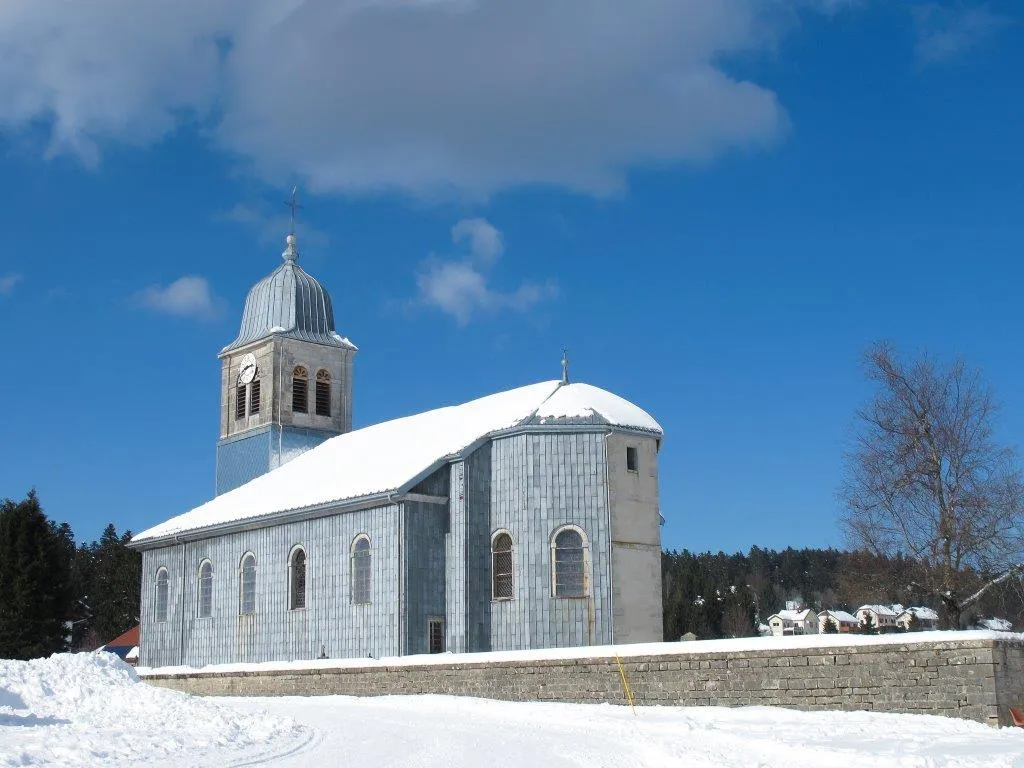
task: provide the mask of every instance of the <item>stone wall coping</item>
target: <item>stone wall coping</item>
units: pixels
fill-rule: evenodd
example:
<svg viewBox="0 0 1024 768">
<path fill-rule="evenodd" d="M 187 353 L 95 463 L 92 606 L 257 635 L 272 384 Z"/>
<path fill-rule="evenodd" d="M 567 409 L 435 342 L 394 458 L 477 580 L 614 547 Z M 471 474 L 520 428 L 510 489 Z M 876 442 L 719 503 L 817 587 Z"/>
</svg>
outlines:
<svg viewBox="0 0 1024 768">
<path fill-rule="evenodd" d="M 520 667 L 555 667 L 605 665 L 616 663 L 616 657 L 629 664 L 703 660 L 710 661 L 775 657 L 900 652 L 983 649 L 1024 645 L 1024 634 L 989 631 L 932 631 L 871 636 L 855 635 L 815 635 L 608 646 L 581 647 L 505 652 L 422 655 L 376 659 L 336 659 L 213 665 L 200 668 L 182 667 L 138 668 L 136 673 L 143 679 L 222 677 L 297 676 L 332 674 L 351 674 L 369 671 L 457 670 Z"/>
</svg>

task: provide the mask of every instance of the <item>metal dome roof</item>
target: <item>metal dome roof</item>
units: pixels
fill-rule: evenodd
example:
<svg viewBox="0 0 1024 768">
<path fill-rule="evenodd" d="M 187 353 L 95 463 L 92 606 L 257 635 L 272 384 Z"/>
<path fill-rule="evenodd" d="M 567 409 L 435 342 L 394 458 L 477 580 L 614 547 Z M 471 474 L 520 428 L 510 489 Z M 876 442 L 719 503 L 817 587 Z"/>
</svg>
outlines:
<svg viewBox="0 0 1024 768">
<path fill-rule="evenodd" d="M 356 348 L 351 342 L 336 332 L 331 298 L 320 283 L 297 265 L 298 255 L 295 236 L 291 234 L 286 238 L 286 249 L 282 255 L 284 263 L 252 287 L 246 299 L 239 335 L 234 341 L 223 349 L 223 353 L 273 335 L 288 337 L 330 346 Z"/>
</svg>

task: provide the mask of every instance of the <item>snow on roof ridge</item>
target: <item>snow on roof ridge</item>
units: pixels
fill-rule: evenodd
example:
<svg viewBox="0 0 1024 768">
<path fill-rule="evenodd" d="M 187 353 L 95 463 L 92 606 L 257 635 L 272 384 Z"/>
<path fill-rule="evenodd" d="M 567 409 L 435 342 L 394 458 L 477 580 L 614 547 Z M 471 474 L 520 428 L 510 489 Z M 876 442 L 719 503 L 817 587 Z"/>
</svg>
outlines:
<svg viewBox="0 0 1024 768">
<path fill-rule="evenodd" d="M 663 433 L 660 426 L 645 411 L 618 396 L 589 384 L 562 385 L 561 381 L 549 380 L 483 396 L 466 402 L 393 419 L 336 436 L 275 469 L 205 503 L 137 534 L 132 541 L 137 543 L 249 520 L 261 519 L 353 500 L 393 494 L 479 441 L 506 430 L 526 425 L 559 390 L 573 393 L 568 405 L 579 406 L 585 402 L 592 413 L 600 413 L 608 425 Z M 571 414 L 563 418 L 579 418 Z"/>
</svg>

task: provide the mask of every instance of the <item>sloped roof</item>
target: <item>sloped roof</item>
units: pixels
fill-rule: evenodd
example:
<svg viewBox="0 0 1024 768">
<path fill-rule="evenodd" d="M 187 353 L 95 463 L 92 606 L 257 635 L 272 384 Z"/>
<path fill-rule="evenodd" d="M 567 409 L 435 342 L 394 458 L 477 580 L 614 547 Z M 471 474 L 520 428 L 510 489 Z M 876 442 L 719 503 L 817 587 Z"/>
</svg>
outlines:
<svg viewBox="0 0 1024 768">
<path fill-rule="evenodd" d="M 782 610 L 772 616 L 777 616 L 785 621 L 801 622 L 806 620 L 810 617 L 814 616 L 813 612 L 809 609 L 802 610 Z"/>
<path fill-rule="evenodd" d="M 918 618 L 924 620 L 938 620 L 938 614 L 934 609 L 926 607 L 908 607 L 900 613 L 901 618 L 905 614 L 909 614 L 914 615 Z"/>
<path fill-rule="evenodd" d="M 558 381 L 548 381 L 495 394 L 465 403 L 392 420 L 333 437 L 282 466 L 204 504 L 136 535 L 132 543 L 141 543 L 170 536 L 283 513 L 320 507 L 397 492 L 442 462 L 492 434 L 517 427 L 540 425 L 616 426 L 662 435 L 661 426 L 641 408 L 608 391 L 585 384 L 563 384 Z"/>
<path fill-rule="evenodd" d="M 859 624 L 859 620 L 856 617 L 845 611 L 839 610 L 824 610 L 818 615 L 820 616 L 827 615 L 833 618 L 834 620 L 845 623 L 852 623 Z"/>
<path fill-rule="evenodd" d="M 872 611 L 880 616 L 889 616 L 893 617 L 897 616 L 897 612 L 892 609 L 892 607 L 878 604 L 872 605 L 864 605 L 858 608 L 858 611 Z"/>
<path fill-rule="evenodd" d="M 140 626 L 136 625 L 117 637 L 103 645 L 101 650 L 112 650 L 116 648 L 130 648 L 134 646 L 138 646 L 140 641 Z"/>
</svg>

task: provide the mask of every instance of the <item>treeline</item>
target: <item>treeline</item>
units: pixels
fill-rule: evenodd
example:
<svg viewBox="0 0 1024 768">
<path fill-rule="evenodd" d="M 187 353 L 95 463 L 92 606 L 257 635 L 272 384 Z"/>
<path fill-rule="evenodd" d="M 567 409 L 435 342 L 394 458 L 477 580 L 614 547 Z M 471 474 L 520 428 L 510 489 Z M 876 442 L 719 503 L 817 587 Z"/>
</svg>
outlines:
<svg viewBox="0 0 1024 768">
<path fill-rule="evenodd" d="M 126 546 L 131 537 L 130 531 L 119 535 L 114 525 L 108 525 L 99 541 L 77 544 L 68 523 L 57 523 L 47 518 L 34 491 L 21 501 L 5 500 L 0 503 L 0 658 L 28 659 L 64 650 L 91 649 L 105 643 L 138 623 L 141 569 L 141 555 Z"/>
<path fill-rule="evenodd" d="M 687 550 L 662 553 L 664 628 L 665 640 L 675 640 L 690 632 L 701 638 L 756 636 L 757 626 L 791 601 L 818 611 L 829 608 L 853 612 L 863 604 L 895 604 L 932 607 L 942 613 L 942 607 L 916 586 L 923 564 L 905 557 L 889 558 L 832 549 L 803 549 L 767 550 L 754 547 L 747 553 L 692 553 Z M 1017 628 L 1024 624 L 1024 597 L 1019 580 L 1013 580 L 990 592 L 963 619 L 964 626 L 971 626 L 980 618 L 996 616 L 1010 620 Z M 985 574 L 964 573 L 965 578 L 981 586 L 987 579 Z"/>
</svg>

